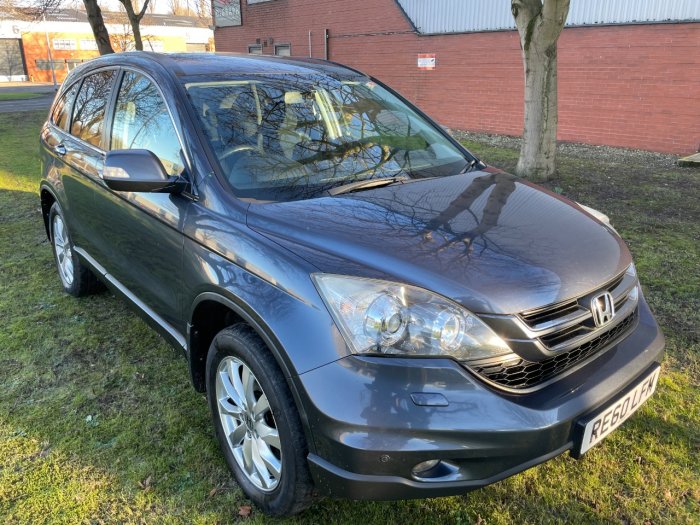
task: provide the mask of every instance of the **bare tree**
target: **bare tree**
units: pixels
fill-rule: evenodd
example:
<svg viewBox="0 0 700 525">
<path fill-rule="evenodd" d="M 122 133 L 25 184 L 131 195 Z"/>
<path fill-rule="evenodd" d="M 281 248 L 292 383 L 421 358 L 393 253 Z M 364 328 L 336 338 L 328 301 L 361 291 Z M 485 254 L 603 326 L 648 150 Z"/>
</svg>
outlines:
<svg viewBox="0 0 700 525">
<path fill-rule="evenodd" d="M 96 0 L 83 0 L 89 24 L 90 24 L 100 55 L 114 53 L 109 34 L 104 22 L 101 10 Z"/>
<path fill-rule="evenodd" d="M 148 8 L 149 0 L 144 0 L 140 9 L 130 0 L 118 0 L 123 6 L 125 10 L 132 29 L 134 44 L 136 50 L 143 50 L 143 43 L 140 28 L 140 23 Z"/>
<path fill-rule="evenodd" d="M 195 16 L 199 19 L 202 24 L 208 26 L 212 25 L 212 2 L 209 0 L 195 0 Z"/>
<path fill-rule="evenodd" d="M 116 52 L 123 52 L 132 51 L 136 48 L 133 36 L 132 27 L 128 20 L 124 15 L 123 11 L 116 13 L 109 13 L 107 16 L 107 22 L 112 26 L 118 26 L 118 29 L 113 29 L 110 35 L 112 46 Z M 148 35 L 142 35 L 142 41 L 146 50 L 153 50 L 154 44 L 158 39 Z"/>
<path fill-rule="evenodd" d="M 64 0 L 31 0 L 27 2 L 18 2 L 15 0 L 0 0 L 0 19 L 7 19 L 31 21 L 36 21 L 42 18 L 44 15 L 53 11 L 60 7 Z"/>
<path fill-rule="evenodd" d="M 568 15 L 570 0 L 511 0 L 511 8 L 520 39 L 525 76 L 524 121 L 523 140 L 516 172 L 521 175 L 540 180 L 546 180 L 554 174 L 556 166 L 556 140 L 558 113 L 557 108 L 557 41 Z"/>
<path fill-rule="evenodd" d="M 192 16 L 192 11 L 189 5 L 189 0 L 167 0 L 169 11 L 170 14 L 178 16 Z"/>
<path fill-rule="evenodd" d="M 11 77 L 24 74 L 24 70 L 21 51 L 19 45 L 13 41 L 11 41 L 4 45 L 0 45 L 0 76 L 6 76 Z"/>
</svg>

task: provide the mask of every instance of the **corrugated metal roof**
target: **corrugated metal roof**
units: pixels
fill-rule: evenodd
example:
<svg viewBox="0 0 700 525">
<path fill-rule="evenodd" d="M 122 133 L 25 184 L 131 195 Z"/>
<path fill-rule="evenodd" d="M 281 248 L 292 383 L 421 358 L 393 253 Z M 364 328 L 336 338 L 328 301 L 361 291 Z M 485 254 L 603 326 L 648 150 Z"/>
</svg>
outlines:
<svg viewBox="0 0 700 525">
<path fill-rule="evenodd" d="M 420 33 L 443 33 L 515 29 L 510 0 L 397 0 Z M 569 15 L 566 24 L 570 26 L 604 24 L 647 23 L 675 21 L 700 21 L 700 0 L 571 0 Z"/>
</svg>

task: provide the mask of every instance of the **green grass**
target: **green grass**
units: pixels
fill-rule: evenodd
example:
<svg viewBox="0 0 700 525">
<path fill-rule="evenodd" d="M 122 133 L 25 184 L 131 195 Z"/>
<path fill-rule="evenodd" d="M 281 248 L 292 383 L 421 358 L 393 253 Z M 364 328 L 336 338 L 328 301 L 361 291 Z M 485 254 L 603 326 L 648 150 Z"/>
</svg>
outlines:
<svg viewBox="0 0 700 525">
<path fill-rule="evenodd" d="M 4 101 L 19 100 L 36 98 L 41 97 L 46 95 L 45 93 L 25 92 L 12 92 L 0 91 L 0 101 Z"/>
<path fill-rule="evenodd" d="M 238 508 L 247 503 L 228 473 L 213 436 L 205 399 L 190 388 L 185 360 L 135 316 L 123 302 L 106 293 L 78 300 L 62 293 L 41 220 L 37 192 L 40 169 L 36 147 L 43 113 L 0 114 L 0 486 L 0 524 L 142 523 L 194 523 L 273 522 L 254 510 L 250 518 L 239 518 Z M 698 241 L 700 237 L 699 173 L 672 167 L 652 171 L 642 164 L 616 165 L 574 157 L 561 157 L 559 177 L 549 184 L 568 196 L 609 213 L 634 253 L 646 295 L 666 333 L 669 352 L 657 394 L 626 424 L 578 462 L 566 455 L 492 486 L 461 497 L 416 501 L 377 503 L 324 500 L 290 523 L 297 523 L 591 523 L 607 522 L 687 524 L 700 522 L 700 384 L 700 277 Z M 518 157 L 515 151 L 470 143 L 469 147 L 493 164 L 511 169 Z"/>
</svg>

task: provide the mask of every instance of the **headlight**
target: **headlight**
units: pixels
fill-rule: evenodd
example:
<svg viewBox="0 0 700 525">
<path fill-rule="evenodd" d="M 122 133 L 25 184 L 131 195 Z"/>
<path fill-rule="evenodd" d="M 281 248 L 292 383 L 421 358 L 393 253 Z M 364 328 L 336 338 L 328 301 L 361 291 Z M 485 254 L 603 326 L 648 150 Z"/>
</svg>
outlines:
<svg viewBox="0 0 700 525">
<path fill-rule="evenodd" d="M 323 299 L 345 339 L 355 353 L 368 354 L 391 354 L 421 356 L 450 356 L 461 361 L 487 358 L 512 353 L 507 344 L 476 316 L 462 307 L 436 294 L 415 287 L 385 281 L 327 274 L 313 274 L 313 279 Z"/>
<path fill-rule="evenodd" d="M 635 277 L 637 276 L 637 273 L 636 268 L 634 263 L 632 262 L 627 268 L 625 273 L 630 276 Z"/>
</svg>

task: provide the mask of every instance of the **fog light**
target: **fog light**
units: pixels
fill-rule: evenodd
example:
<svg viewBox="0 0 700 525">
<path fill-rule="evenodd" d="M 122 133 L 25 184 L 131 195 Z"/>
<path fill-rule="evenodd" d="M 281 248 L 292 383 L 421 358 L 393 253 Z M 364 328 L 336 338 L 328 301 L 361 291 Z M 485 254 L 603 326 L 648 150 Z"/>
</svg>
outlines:
<svg viewBox="0 0 700 525">
<path fill-rule="evenodd" d="M 440 459 L 430 460 L 426 461 L 416 464 L 412 470 L 412 474 L 417 477 L 421 477 L 429 471 L 437 467 L 440 463 Z"/>
</svg>

